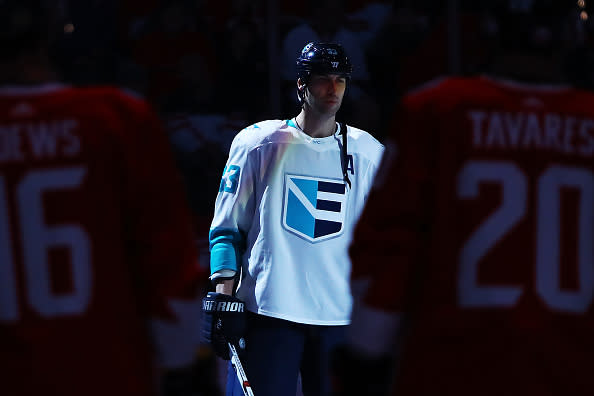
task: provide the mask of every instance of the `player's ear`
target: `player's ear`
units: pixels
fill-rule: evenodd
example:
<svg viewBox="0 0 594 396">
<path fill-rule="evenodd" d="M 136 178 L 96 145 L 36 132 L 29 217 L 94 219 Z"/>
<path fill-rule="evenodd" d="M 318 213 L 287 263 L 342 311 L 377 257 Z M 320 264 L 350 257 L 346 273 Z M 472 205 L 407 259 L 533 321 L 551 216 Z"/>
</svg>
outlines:
<svg viewBox="0 0 594 396">
<path fill-rule="evenodd" d="M 301 78 L 298 78 L 297 81 L 297 89 L 301 92 L 303 92 L 305 90 L 305 86 L 306 86 L 304 82 L 303 82 Z"/>
</svg>

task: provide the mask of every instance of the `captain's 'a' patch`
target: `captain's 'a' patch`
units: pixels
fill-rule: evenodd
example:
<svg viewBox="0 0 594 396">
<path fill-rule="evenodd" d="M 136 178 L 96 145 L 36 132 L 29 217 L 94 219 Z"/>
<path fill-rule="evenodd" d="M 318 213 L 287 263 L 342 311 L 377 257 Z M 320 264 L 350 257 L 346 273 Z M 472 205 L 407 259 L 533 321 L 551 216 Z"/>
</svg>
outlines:
<svg viewBox="0 0 594 396">
<path fill-rule="evenodd" d="M 341 180 L 286 174 L 285 179 L 284 200 L 282 220 L 284 228 L 300 237 L 313 243 L 337 237 L 342 234 L 344 227 L 347 194 L 344 182 Z"/>
</svg>

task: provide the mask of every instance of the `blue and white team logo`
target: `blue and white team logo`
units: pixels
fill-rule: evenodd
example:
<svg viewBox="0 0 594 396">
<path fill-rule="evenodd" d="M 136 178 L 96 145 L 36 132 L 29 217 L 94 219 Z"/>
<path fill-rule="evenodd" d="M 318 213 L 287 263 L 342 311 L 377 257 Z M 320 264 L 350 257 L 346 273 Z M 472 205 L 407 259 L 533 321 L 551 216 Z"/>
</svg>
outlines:
<svg viewBox="0 0 594 396">
<path fill-rule="evenodd" d="M 313 243 L 336 237 L 342 234 L 344 227 L 346 208 L 346 188 L 342 180 L 320 178 L 285 174 L 284 208 L 282 221 L 284 228 L 300 237 Z"/>
</svg>

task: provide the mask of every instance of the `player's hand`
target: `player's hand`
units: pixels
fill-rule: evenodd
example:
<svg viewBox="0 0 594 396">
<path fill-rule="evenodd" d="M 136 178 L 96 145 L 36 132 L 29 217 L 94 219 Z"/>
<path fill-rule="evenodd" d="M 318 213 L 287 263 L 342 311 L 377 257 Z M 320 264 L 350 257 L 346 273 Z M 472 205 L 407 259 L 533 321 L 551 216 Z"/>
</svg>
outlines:
<svg viewBox="0 0 594 396">
<path fill-rule="evenodd" d="M 332 396 L 385 396 L 389 394 L 394 365 L 393 360 L 387 357 L 375 358 L 366 357 L 356 352 L 346 345 L 340 345 L 331 351 L 330 362 L 330 371 L 332 390 Z"/>
<path fill-rule="evenodd" d="M 228 344 L 229 342 L 235 345 L 240 345 L 240 341 L 244 335 L 245 331 L 245 306 L 244 302 L 233 296 L 225 294 L 213 292 L 209 292 L 203 300 L 203 309 L 204 315 L 202 327 L 202 336 L 205 342 L 209 343 L 216 354 L 220 357 L 226 360 L 230 359 Z"/>
</svg>

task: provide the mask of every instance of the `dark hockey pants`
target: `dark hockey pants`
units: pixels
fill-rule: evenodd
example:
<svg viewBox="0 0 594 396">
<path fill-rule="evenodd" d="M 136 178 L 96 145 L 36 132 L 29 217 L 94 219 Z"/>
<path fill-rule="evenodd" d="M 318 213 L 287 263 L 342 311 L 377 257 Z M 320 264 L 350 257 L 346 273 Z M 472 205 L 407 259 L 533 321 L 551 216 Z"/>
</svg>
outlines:
<svg viewBox="0 0 594 396">
<path fill-rule="evenodd" d="M 246 339 L 246 348 L 240 357 L 255 396 L 295 396 L 297 391 L 298 375 L 301 374 L 301 385 L 304 396 L 326 396 L 330 394 L 329 364 L 329 353 L 338 344 L 344 340 L 346 326 L 324 326 L 300 324 L 284 320 L 248 313 Z M 244 396 L 233 368 L 229 365 L 226 396 Z"/>
</svg>

